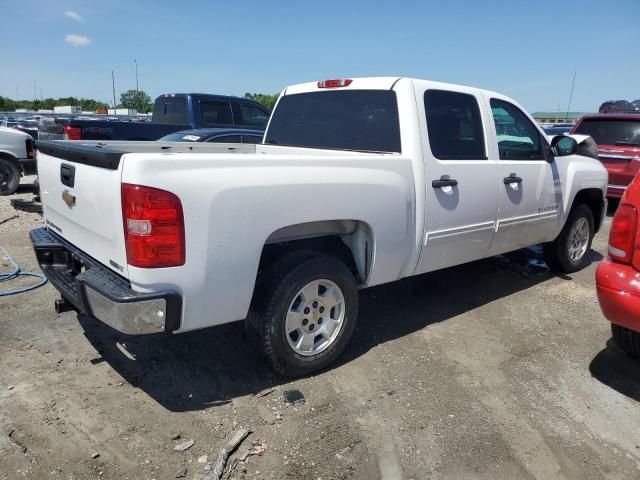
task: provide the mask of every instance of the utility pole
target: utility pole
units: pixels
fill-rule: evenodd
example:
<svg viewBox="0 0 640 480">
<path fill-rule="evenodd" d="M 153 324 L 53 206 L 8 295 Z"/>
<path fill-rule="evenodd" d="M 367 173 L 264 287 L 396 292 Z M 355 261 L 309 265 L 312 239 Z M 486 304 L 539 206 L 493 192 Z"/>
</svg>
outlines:
<svg viewBox="0 0 640 480">
<path fill-rule="evenodd" d="M 139 90 L 138 79 L 138 66 L 137 61 L 138 60 L 134 59 L 135 66 L 136 78 L 136 90 L 137 94 Z"/>
<path fill-rule="evenodd" d="M 572 102 L 572 97 L 574 90 L 575 81 L 576 77 L 576 71 L 574 71 L 573 79 L 572 81 L 570 93 L 565 120 L 566 122 L 568 119 L 568 114 L 570 110 L 571 100 Z"/>
<path fill-rule="evenodd" d="M 113 69 L 111 70 L 112 76 L 112 82 L 113 96 L 113 100 L 114 116 L 116 112 L 116 103 L 115 84 L 115 80 L 114 73 Z"/>
<path fill-rule="evenodd" d="M 19 94 L 18 87 L 16 84 L 16 100 L 17 102 L 19 98 Z"/>
<path fill-rule="evenodd" d="M 36 84 L 36 80 L 33 80 L 34 94 L 34 101 L 37 101 L 37 93 Z"/>
</svg>

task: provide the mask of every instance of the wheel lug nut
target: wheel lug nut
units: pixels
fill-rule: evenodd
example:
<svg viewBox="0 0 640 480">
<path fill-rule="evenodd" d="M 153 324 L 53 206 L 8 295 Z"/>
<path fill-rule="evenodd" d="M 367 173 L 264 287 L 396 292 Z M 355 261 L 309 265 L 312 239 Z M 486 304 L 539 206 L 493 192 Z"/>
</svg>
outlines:
<svg viewBox="0 0 640 480">
<path fill-rule="evenodd" d="M 308 324 L 308 319 L 303 319 L 302 321 L 302 325 L 305 326 Z"/>
<path fill-rule="evenodd" d="M 322 305 L 319 309 L 319 312 L 322 313 L 323 313 L 325 309 Z"/>
<path fill-rule="evenodd" d="M 319 318 L 318 321 L 319 326 L 321 323 L 322 325 L 323 319 L 323 318 Z"/>
<path fill-rule="evenodd" d="M 312 305 L 314 307 L 312 308 L 317 308 L 318 304 L 317 300 L 316 302 L 315 300 Z"/>
<path fill-rule="evenodd" d="M 307 306 L 304 310 L 305 315 L 306 314 L 309 314 L 310 312 L 309 306 L 308 308 Z"/>
<path fill-rule="evenodd" d="M 309 326 L 309 330 L 312 331 L 314 330 L 314 324 L 312 324 Z"/>
</svg>

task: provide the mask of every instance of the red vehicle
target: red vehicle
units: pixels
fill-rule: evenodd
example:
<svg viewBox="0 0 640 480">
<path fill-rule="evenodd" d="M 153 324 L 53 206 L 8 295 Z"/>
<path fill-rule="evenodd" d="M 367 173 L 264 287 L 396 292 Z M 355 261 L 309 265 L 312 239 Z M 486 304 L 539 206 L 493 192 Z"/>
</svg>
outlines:
<svg viewBox="0 0 640 480">
<path fill-rule="evenodd" d="M 590 135 L 598 146 L 598 156 L 609 173 L 609 182 L 607 197 L 613 199 L 620 199 L 625 190 L 640 168 L 640 113 L 618 113 L 614 114 L 604 114 L 586 115 L 579 120 L 570 133 Z"/>
<path fill-rule="evenodd" d="M 627 353 L 634 356 L 640 356 L 640 176 L 638 174 L 628 187 L 621 200 L 611 225 L 608 250 L 609 256 L 600 263 L 596 272 L 596 283 L 599 302 L 604 315 L 612 324 L 612 331 L 615 342 Z"/>
</svg>

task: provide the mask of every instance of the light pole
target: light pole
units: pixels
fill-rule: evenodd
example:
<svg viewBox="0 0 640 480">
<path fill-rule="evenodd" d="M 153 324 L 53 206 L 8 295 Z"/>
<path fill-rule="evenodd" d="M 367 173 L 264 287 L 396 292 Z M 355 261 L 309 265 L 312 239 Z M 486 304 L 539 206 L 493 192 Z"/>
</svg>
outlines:
<svg viewBox="0 0 640 480">
<path fill-rule="evenodd" d="M 115 84 L 115 80 L 114 73 L 113 69 L 111 70 L 112 76 L 112 86 L 113 96 L 113 100 L 114 116 L 116 113 L 116 103 Z"/>
<path fill-rule="evenodd" d="M 140 91 L 139 90 L 138 81 L 138 66 L 137 61 L 138 60 L 134 59 L 136 75 L 136 92 Z"/>
</svg>

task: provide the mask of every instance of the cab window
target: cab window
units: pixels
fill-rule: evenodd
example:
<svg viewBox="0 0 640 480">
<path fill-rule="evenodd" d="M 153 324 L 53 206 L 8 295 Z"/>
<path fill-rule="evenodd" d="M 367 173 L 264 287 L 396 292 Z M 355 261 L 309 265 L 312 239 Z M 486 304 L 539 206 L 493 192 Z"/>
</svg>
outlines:
<svg viewBox="0 0 640 480">
<path fill-rule="evenodd" d="M 245 125 L 261 128 L 265 128 L 269 119 L 268 113 L 256 106 L 248 104 L 242 103 L 241 102 L 240 107 L 242 118 L 242 124 Z"/>
<path fill-rule="evenodd" d="M 512 104 L 502 100 L 495 99 L 491 99 L 490 104 L 495 124 L 500 160 L 545 160 L 542 142 L 540 132 L 520 109 Z"/>
<path fill-rule="evenodd" d="M 424 102 L 430 148 L 435 157 L 442 160 L 487 159 L 485 150 L 484 135 L 479 107 L 476 98 L 472 95 L 464 93 L 440 90 L 427 90 L 424 95 Z"/>
<path fill-rule="evenodd" d="M 202 123 L 209 124 L 233 124 L 233 120 L 231 108 L 229 102 L 223 101 L 200 101 L 200 114 Z"/>
</svg>

